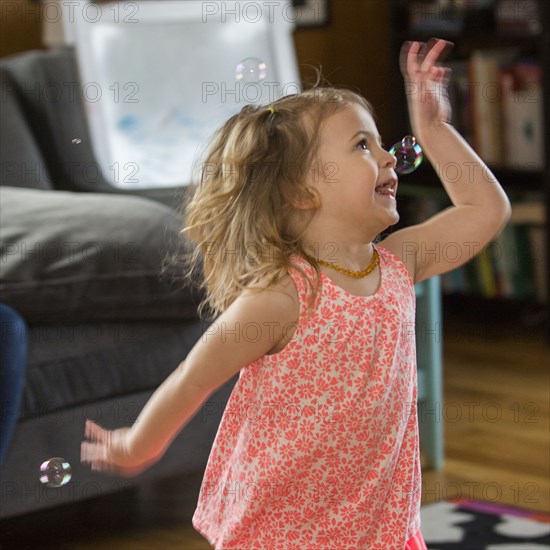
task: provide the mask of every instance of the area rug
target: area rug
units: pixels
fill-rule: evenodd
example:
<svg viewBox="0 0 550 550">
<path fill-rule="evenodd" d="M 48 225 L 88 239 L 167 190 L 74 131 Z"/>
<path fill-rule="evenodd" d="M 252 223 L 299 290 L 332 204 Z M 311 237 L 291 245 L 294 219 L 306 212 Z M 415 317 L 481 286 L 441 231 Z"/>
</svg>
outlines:
<svg viewBox="0 0 550 550">
<path fill-rule="evenodd" d="M 550 550 L 550 515 L 542 513 L 472 500 L 458 500 L 450 502 L 439 502 L 423 506 L 421 510 L 422 531 L 428 550 Z"/>
</svg>

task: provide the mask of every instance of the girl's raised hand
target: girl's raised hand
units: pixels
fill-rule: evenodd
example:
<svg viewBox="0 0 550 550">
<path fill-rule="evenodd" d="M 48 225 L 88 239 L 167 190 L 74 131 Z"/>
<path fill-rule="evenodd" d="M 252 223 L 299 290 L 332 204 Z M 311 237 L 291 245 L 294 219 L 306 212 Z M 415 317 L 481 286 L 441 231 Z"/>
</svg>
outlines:
<svg viewBox="0 0 550 550">
<path fill-rule="evenodd" d="M 419 42 L 405 42 L 400 53 L 400 64 L 402 73 L 405 79 L 405 88 L 413 132 L 420 140 L 425 132 L 446 122 L 450 122 L 451 116 L 451 108 L 447 91 L 447 85 L 450 76 L 451 70 L 439 64 L 453 44 L 445 40 L 439 39 L 431 39 L 427 44 Z"/>
<path fill-rule="evenodd" d="M 111 431 L 104 428 L 87 419 L 85 429 L 85 436 L 89 441 L 81 442 L 81 462 L 91 465 L 92 470 L 100 471 L 122 476 L 133 476 L 138 474 L 154 463 L 157 459 L 144 461 L 131 456 L 130 449 L 130 428 L 123 428 Z"/>
</svg>

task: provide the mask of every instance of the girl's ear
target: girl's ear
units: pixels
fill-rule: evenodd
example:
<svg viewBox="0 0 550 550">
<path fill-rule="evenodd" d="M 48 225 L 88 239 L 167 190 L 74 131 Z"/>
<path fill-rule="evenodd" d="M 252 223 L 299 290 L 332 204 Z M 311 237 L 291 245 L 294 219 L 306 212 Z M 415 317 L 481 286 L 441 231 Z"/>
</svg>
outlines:
<svg viewBox="0 0 550 550">
<path fill-rule="evenodd" d="M 313 163 L 300 184 L 293 188 L 293 195 L 290 199 L 290 203 L 296 208 L 300 210 L 310 210 L 319 208 L 321 204 L 321 199 L 317 187 L 318 182 L 321 180 L 320 167 L 321 163 L 317 161 Z"/>
<path fill-rule="evenodd" d="M 320 207 L 320 198 L 318 193 L 316 189 L 310 186 L 306 185 L 305 187 L 297 190 L 296 191 L 290 202 L 291 202 L 292 206 L 300 210 L 309 210 L 316 209 Z"/>
</svg>

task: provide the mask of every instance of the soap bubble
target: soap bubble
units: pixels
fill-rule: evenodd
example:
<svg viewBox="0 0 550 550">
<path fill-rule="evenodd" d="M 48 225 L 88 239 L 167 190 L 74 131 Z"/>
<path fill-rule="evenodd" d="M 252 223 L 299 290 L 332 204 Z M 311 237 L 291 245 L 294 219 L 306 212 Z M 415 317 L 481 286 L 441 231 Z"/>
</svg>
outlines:
<svg viewBox="0 0 550 550">
<path fill-rule="evenodd" d="M 401 174 L 407 174 L 413 172 L 422 163 L 423 157 L 422 149 L 413 136 L 407 135 L 402 140 L 402 141 L 395 144 L 390 148 L 389 152 L 396 157 L 397 161 L 395 169 L 396 173 Z"/>
<path fill-rule="evenodd" d="M 267 68 L 265 63 L 259 58 L 250 57 L 243 60 L 236 67 L 236 78 L 238 81 L 242 81 L 246 83 L 254 83 L 265 79 L 267 74 Z"/>
<path fill-rule="evenodd" d="M 77 138 L 76 138 L 72 140 L 72 143 L 75 144 L 79 144 L 81 143 L 81 139 Z"/>
<path fill-rule="evenodd" d="M 40 470 L 40 482 L 50 487 L 54 487 L 56 488 L 61 487 L 69 482 L 72 476 L 71 473 L 71 466 L 64 458 L 58 457 L 54 457 L 42 463 Z"/>
</svg>

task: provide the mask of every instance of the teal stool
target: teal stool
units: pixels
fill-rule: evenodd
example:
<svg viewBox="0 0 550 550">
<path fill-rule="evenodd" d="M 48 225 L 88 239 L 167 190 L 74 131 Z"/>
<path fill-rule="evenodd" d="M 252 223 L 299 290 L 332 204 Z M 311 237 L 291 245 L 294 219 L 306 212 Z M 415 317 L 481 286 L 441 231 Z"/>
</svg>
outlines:
<svg viewBox="0 0 550 550">
<path fill-rule="evenodd" d="M 444 454 L 443 423 L 442 357 L 442 350 L 443 340 L 440 278 L 436 276 L 415 285 L 416 301 L 416 324 L 415 328 L 417 352 L 418 397 L 418 416 L 421 448 L 428 461 L 431 468 L 438 470 L 443 466 Z"/>
</svg>

